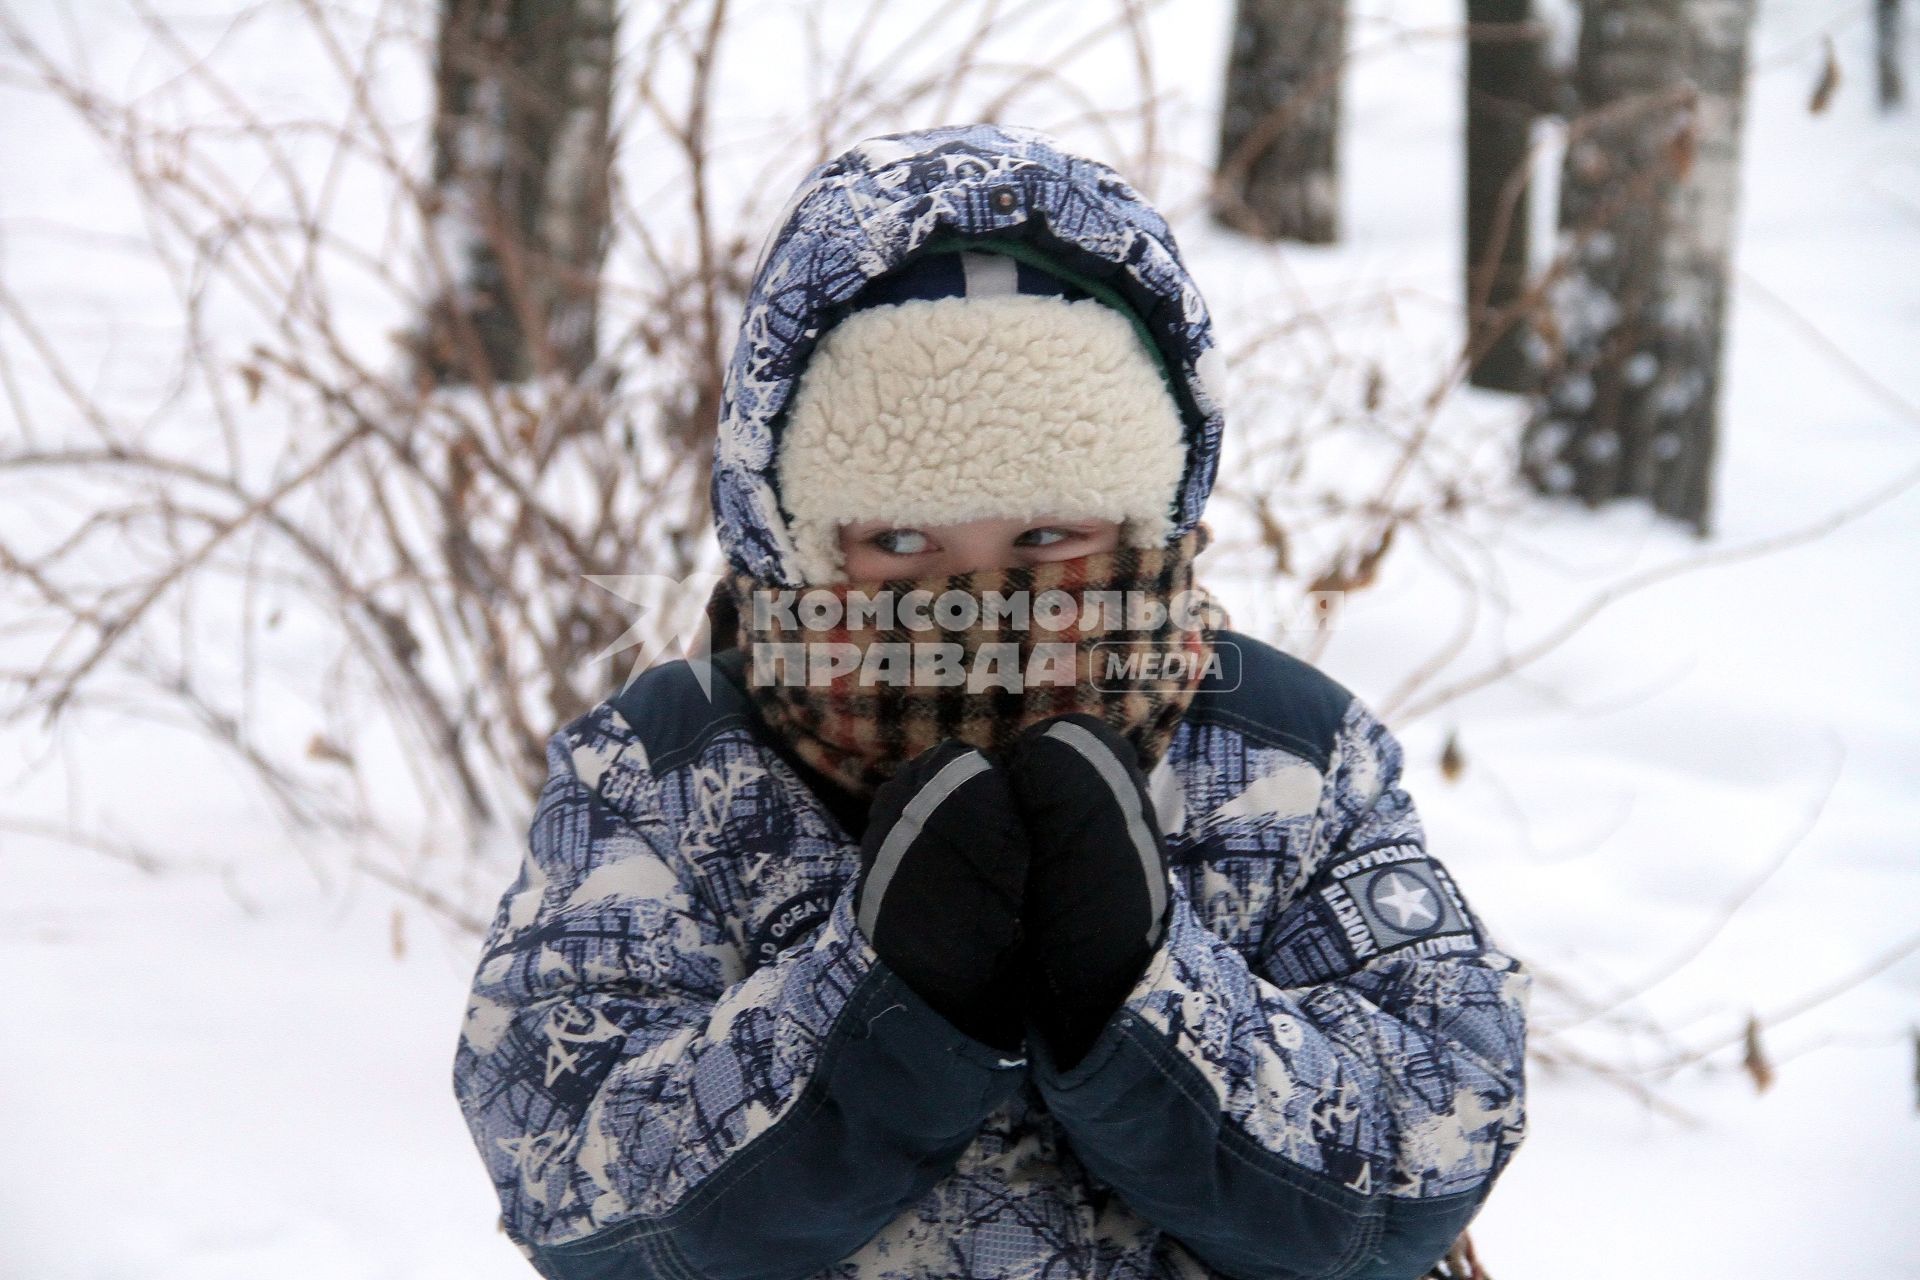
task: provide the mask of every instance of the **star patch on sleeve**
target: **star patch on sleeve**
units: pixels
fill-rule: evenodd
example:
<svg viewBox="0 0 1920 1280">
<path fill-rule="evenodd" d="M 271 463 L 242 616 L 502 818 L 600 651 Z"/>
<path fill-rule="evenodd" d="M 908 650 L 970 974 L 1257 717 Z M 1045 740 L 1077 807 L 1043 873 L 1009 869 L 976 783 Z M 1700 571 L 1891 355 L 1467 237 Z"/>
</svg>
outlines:
<svg viewBox="0 0 1920 1280">
<path fill-rule="evenodd" d="M 1480 944 L 1457 890 L 1440 866 L 1416 848 L 1396 846 L 1370 851 L 1329 870 L 1332 880 L 1320 893 L 1355 959 L 1362 962 L 1382 953 L 1409 950 L 1418 955 L 1476 950 Z"/>
</svg>

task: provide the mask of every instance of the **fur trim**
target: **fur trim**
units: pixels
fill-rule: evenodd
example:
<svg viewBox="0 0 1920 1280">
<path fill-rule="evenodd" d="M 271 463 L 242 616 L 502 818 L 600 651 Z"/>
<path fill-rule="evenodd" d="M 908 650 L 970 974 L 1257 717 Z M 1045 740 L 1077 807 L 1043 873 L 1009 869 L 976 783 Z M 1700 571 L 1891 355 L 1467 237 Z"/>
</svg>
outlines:
<svg viewBox="0 0 1920 1280">
<path fill-rule="evenodd" d="M 779 493 L 789 514 L 797 559 L 809 583 L 845 580 L 838 526 L 856 519 L 939 525 L 990 517 L 1106 518 L 1120 521 L 1129 546 L 1164 545 L 1187 455 L 1180 412 L 1128 319 L 1098 301 L 1012 295 L 915 301 L 856 311 L 825 334 L 801 378 L 779 446 Z"/>
</svg>

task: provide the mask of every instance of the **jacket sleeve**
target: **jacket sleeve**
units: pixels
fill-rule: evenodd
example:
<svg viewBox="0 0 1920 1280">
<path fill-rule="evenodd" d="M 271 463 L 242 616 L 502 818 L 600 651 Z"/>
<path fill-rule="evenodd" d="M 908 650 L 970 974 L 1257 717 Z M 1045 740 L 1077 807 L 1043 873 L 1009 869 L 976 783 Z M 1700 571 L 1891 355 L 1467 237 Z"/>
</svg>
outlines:
<svg viewBox="0 0 1920 1280">
<path fill-rule="evenodd" d="M 1089 1055 L 1064 1074 L 1033 1044 L 1035 1079 L 1085 1165 L 1140 1213 L 1220 1272 L 1240 1280 L 1414 1280 L 1436 1262 L 1470 1220 L 1523 1136 L 1524 1020 L 1532 975 L 1495 947 L 1442 866 L 1428 855 L 1414 805 L 1399 784 L 1401 751 L 1391 735 L 1356 700 L 1341 720 L 1301 863 L 1288 884 L 1269 886 L 1285 903 L 1249 956 L 1205 928 L 1177 874 L 1170 933 Z"/>
<path fill-rule="evenodd" d="M 945 1175 L 987 1114 L 1017 1087 L 1024 1068 L 953 1030 L 881 964 L 853 923 L 853 884 L 835 888 L 832 909 L 816 929 L 749 973 L 743 945 L 684 854 L 691 839 L 705 859 L 735 855 L 730 845 L 778 795 L 760 757 L 744 744 L 655 778 L 622 718 L 605 708 L 555 736 L 522 870 L 495 913 L 471 996 L 454 1070 L 457 1098 L 500 1198 L 503 1228 L 541 1273 L 555 1280 L 807 1276 L 850 1254 Z"/>
</svg>

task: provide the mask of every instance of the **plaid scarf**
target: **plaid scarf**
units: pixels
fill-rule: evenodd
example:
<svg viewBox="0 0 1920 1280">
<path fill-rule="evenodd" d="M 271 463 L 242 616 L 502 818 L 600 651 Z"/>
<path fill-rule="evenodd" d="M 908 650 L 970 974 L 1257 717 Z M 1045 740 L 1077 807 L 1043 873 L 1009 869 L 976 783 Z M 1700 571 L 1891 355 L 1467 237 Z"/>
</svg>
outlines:
<svg viewBox="0 0 1920 1280">
<path fill-rule="evenodd" d="M 803 759 L 856 794 L 868 795 L 901 764 L 948 737 L 968 741 L 997 758 L 1024 727 L 1072 711 L 1098 715 L 1134 742 L 1143 771 L 1159 761 L 1206 670 L 1216 631 L 1231 624 L 1222 605 L 1192 579 L 1192 560 L 1211 540 L 1210 529 L 1199 523 L 1179 541 L 1160 548 L 1128 548 L 1030 566 L 989 569 L 960 574 L 783 588 L 736 572 L 715 591 L 715 637 L 734 629 L 748 659 L 748 691 L 763 721 L 786 738 Z M 885 592 L 900 605 L 891 618 L 849 615 L 849 596 Z M 1029 618 L 990 616 L 987 606 L 996 591 L 1004 600 L 1025 592 Z M 955 592 L 972 598 L 974 618 L 945 610 L 962 605 Z M 945 659 L 945 683 L 930 679 Z M 915 615 L 909 592 L 928 606 Z M 779 597 L 788 607 L 763 607 Z"/>
</svg>

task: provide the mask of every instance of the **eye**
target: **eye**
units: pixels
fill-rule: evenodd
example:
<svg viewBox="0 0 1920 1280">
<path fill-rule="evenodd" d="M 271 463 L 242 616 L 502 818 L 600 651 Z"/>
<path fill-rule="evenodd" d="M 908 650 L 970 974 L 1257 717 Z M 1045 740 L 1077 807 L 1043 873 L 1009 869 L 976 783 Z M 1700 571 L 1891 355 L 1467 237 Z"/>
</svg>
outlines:
<svg viewBox="0 0 1920 1280">
<path fill-rule="evenodd" d="M 919 555 L 929 549 L 930 544 L 925 534 L 916 529 L 887 529 L 873 535 L 867 540 L 873 545 L 890 554 L 901 555 Z"/>
<path fill-rule="evenodd" d="M 1062 526 L 1045 526 L 1027 530 L 1016 541 L 1019 545 L 1032 546 L 1046 546 L 1085 535 L 1086 531 Z"/>
</svg>

